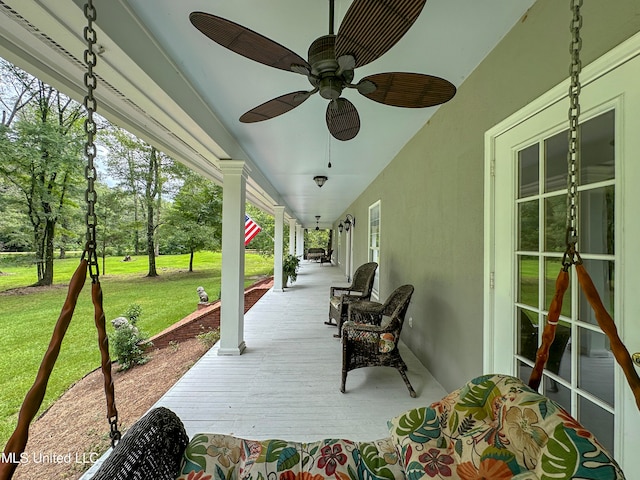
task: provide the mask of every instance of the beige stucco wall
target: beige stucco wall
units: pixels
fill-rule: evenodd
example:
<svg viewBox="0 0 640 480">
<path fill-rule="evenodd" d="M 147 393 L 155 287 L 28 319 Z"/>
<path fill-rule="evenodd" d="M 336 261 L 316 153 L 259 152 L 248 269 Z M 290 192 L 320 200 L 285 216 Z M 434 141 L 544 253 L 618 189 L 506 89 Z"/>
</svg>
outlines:
<svg viewBox="0 0 640 480">
<path fill-rule="evenodd" d="M 413 317 L 413 329 L 405 323 L 403 339 L 447 390 L 452 390 L 482 372 L 483 301 L 483 231 L 484 134 L 490 128 L 568 77 L 570 33 L 568 27 L 571 16 L 568 0 L 539 0 L 494 50 L 458 88 L 457 96 L 437 112 L 358 199 L 344 213 L 352 213 L 358 220 L 354 241 L 354 266 L 367 262 L 367 218 L 369 205 L 381 199 L 381 238 L 380 289 L 383 300 L 396 286 L 411 282 L 416 288 L 408 315 Z M 583 7 L 583 66 L 589 63 L 640 30 L 640 0 L 586 0 Z"/>
</svg>

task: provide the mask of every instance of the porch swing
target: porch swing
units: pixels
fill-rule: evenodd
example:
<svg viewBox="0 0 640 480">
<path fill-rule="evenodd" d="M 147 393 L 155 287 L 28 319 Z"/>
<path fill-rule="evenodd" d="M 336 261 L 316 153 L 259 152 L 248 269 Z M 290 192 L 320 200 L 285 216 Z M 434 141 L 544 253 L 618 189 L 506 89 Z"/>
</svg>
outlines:
<svg viewBox="0 0 640 480">
<path fill-rule="evenodd" d="M 95 135 L 97 128 L 94 118 L 97 103 L 94 94 L 98 79 L 93 71 L 97 58 L 94 48 L 96 43 L 96 30 L 92 27 L 97 15 L 92 0 L 87 0 L 83 10 L 88 24 L 84 29 L 84 37 L 87 46 L 84 55 L 86 70 L 84 77 L 86 92 L 84 103 L 87 114 L 84 125 L 86 137 L 84 150 L 87 162 L 85 169 L 87 188 L 85 193 L 86 211 L 85 217 L 86 231 L 86 242 L 80 263 L 70 280 L 67 296 L 33 385 L 26 395 L 20 410 L 16 428 L 6 444 L 0 464 L 0 480 L 10 480 L 20 462 L 28 440 L 29 426 L 42 404 L 48 382 L 58 356 L 64 336 L 71 321 L 78 298 L 83 288 L 88 273 L 92 280 L 91 293 L 100 354 L 106 401 L 107 419 L 110 429 L 111 444 L 114 449 L 110 456 L 110 463 L 93 475 L 93 479 L 116 480 L 142 479 L 152 478 L 162 480 L 175 478 L 181 462 L 181 457 L 188 440 L 184 427 L 175 414 L 168 409 L 160 407 L 152 410 L 132 426 L 123 439 L 118 427 L 118 414 L 116 406 L 104 312 L 102 290 L 100 285 L 96 234 L 97 218 L 95 207 L 97 196 L 94 186 L 97 174 L 94 162 L 96 154 Z"/>
<path fill-rule="evenodd" d="M 368 461 L 378 462 L 376 467 L 385 469 L 385 477 L 404 478 L 421 458 L 411 456 L 411 442 L 419 439 L 424 447 L 426 441 L 432 437 L 438 416 L 422 419 L 433 423 L 415 424 L 416 416 L 411 411 L 390 421 L 391 438 L 370 442 L 353 442 L 346 440 L 323 440 L 316 445 L 278 440 L 248 441 L 229 436 L 197 434 L 191 442 L 197 445 L 198 460 L 189 459 L 188 438 L 180 420 L 172 411 L 161 407 L 152 410 L 134 424 L 122 438 L 119 429 L 105 324 L 96 248 L 95 180 L 96 172 L 94 165 L 96 150 L 94 139 L 96 124 L 93 118 L 96 107 L 94 92 L 97 78 L 94 74 L 96 33 L 92 25 L 97 16 L 92 0 L 87 0 L 83 9 L 87 22 L 83 35 L 87 44 L 84 57 L 87 69 L 84 78 L 87 94 L 84 100 L 87 116 L 85 123 L 87 165 L 85 171 L 87 212 L 86 216 L 87 240 L 80 263 L 70 282 L 68 294 L 33 386 L 27 394 L 20 411 L 17 427 L 6 446 L 0 467 L 0 480 L 10 480 L 26 447 L 29 425 L 40 406 L 63 339 L 88 272 L 92 280 L 92 300 L 100 350 L 111 442 L 113 451 L 91 480 L 124 480 L 137 479 L 172 480 L 179 476 L 181 465 L 195 466 L 205 462 L 204 469 L 213 468 L 217 478 L 231 478 L 237 463 L 229 464 L 229 457 L 218 453 L 205 461 L 202 451 L 207 452 L 206 443 L 223 438 L 225 448 L 237 448 L 248 456 L 238 459 L 238 473 L 244 468 L 247 479 L 274 478 L 276 470 L 285 479 L 281 462 L 290 463 L 294 453 L 308 455 L 312 451 L 329 449 L 336 456 L 336 447 L 351 448 L 356 459 L 355 448 L 367 453 L 357 465 L 351 465 L 344 454 L 346 464 L 333 462 L 342 477 L 356 472 L 365 479 L 374 474 L 369 468 Z M 634 369 L 630 355 L 618 336 L 615 325 L 603 305 L 577 251 L 576 204 L 577 191 L 576 176 L 579 155 L 578 140 L 580 49 L 581 6 L 583 0 L 571 0 L 573 34 L 570 97 L 570 145 L 568 157 L 568 176 L 566 249 L 556 283 L 556 291 L 550 306 L 548 317 L 529 382 L 531 390 L 515 387 L 526 399 L 527 410 L 532 404 L 532 394 L 545 403 L 548 399 L 536 394 L 555 334 L 561 310 L 563 296 L 569 286 L 569 269 L 575 267 L 579 283 L 596 315 L 598 323 L 610 340 L 615 357 L 622 368 L 640 409 L 640 379 Z M 473 380 L 460 390 L 449 395 L 445 402 L 437 402 L 427 409 L 450 409 L 453 399 L 490 382 L 494 389 L 506 388 L 505 402 L 514 402 L 514 386 L 518 380 L 510 377 L 486 375 Z M 592 457 L 590 464 L 606 466 L 612 475 L 580 478 L 624 478 L 612 459 L 600 450 L 596 459 L 593 450 L 581 453 Z M 390 455 L 384 448 L 387 440 L 394 441 L 401 457 L 392 464 L 386 462 Z M 287 452 L 288 459 L 279 457 L 274 461 L 272 448 Z M 309 456 L 297 464 L 313 469 L 315 464 Z M 272 451 L 270 458 L 253 456 L 261 451 Z M 201 474 L 195 472 L 187 478 L 201 478 Z M 578 431 L 575 420 L 568 428 Z M 450 442 L 455 432 L 445 432 Z M 400 465 L 404 461 L 410 461 L 412 465 Z"/>
</svg>

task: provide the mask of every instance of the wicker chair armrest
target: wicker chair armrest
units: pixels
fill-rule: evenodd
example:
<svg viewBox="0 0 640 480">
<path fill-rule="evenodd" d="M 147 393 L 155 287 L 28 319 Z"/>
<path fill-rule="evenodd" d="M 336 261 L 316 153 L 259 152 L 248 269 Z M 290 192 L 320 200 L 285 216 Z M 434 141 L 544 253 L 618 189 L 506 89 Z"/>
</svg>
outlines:
<svg viewBox="0 0 640 480">
<path fill-rule="evenodd" d="M 377 333 L 385 333 L 389 330 L 388 326 L 383 327 L 381 326 L 371 324 L 357 323 L 353 321 L 348 321 L 343 324 L 343 335 L 348 330 L 355 331 Z"/>
<path fill-rule="evenodd" d="M 348 308 L 347 319 L 357 323 L 363 323 L 380 325 L 384 308 L 384 305 L 376 302 L 368 301 L 359 301 L 357 302 L 349 303 Z"/>
<path fill-rule="evenodd" d="M 335 296 L 339 296 L 343 294 L 345 293 L 338 293 L 341 292 L 345 292 L 348 294 L 352 292 L 351 287 L 349 286 L 340 287 L 338 286 L 334 286 L 330 287 L 330 295 L 331 297 Z"/>
<path fill-rule="evenodd" d="M 341 300 L 343 304 L 353 304 L 362 300 L 362 296 L 360 292 L 355 292 L 353 293 L 342 294 L 341 296 Z"/>
</svg>

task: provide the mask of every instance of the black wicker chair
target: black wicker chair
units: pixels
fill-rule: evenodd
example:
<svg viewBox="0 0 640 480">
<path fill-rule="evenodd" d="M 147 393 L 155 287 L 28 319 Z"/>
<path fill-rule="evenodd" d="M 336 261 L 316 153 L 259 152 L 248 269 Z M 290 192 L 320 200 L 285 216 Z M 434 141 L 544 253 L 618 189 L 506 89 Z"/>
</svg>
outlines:
<svg viewBox="0 0 640 480">
<path fill-rule="evenodd" d="M 406 374 L 407 367 L 400 354 L 398 346 L 405 315 L 415 288 L 411 285 L 404 285 L 399 287 L 392 293 L 384 304 L 373 302 L 360 302 L 350 304 L 348 308 L 348 321 L 344 323 L 342 331 L 343 358 L 341 392 L 345 393 L 345 385 L 348 372 L 357 368 L 373 366 L 384 366 L 397 368 L 413 398 L 417 396 Z"/>
<path fill-rule="evenodd" d="M 325 322 L 328 325 L 338 325 L 338 332 L 335 336 L 340 338 L 342 325 L 347 316 L 347 308 L 350 303 L 362 300 L 368 300 L 371 295 L 375 273 L 378 266 L 377 262 L 369 262 L 358 267 L 353 276 L 351 285 L 344 287 L 334 286 L 330 287 L 330 299 L 329 320 Z M 335 323 L 331 322 L 335 319 Z"/>
<path fill-rule="evenodd" d="M 331 263 L 331 259 L 333 251 L 333 249 L 329 249 L 326 254 L 322 257 L 321 256 L 320 261 L 321 265 L 325 263 Z"/>
</svg>

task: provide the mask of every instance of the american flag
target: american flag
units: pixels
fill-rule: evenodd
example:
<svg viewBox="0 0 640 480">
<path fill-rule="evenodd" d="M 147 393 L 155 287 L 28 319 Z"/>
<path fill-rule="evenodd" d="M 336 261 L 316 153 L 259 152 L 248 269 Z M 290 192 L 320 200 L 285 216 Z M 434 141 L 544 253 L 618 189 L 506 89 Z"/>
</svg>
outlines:
<svg viewBox="0 0 640 480">
<path fill-rule="evenodd" d="M 261 231 L 261 227 L 256 223 L 247 215 L 245 215 L 245 246 Z"/>
</svg>

